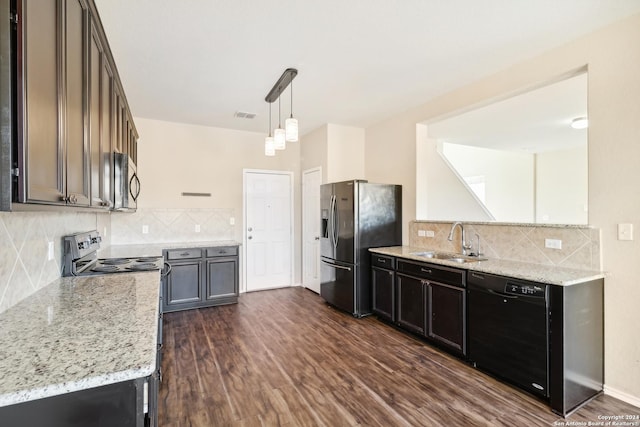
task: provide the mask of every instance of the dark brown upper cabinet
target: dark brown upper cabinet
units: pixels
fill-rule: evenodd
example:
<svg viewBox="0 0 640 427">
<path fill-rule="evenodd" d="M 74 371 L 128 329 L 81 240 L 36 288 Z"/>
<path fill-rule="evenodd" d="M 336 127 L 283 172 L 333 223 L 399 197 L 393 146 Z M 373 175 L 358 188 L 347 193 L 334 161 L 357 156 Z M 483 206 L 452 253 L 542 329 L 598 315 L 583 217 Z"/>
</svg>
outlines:
<svg viewBox="0 0 640 427">
<path fill-rule="evenodd" d="M 119 78 L 116 67 L 93 0 L 46 0 L 36 1 L 15 0 L 12 16 L 11 44 L 12 74 L 0 74 L 3 79 L 10 79 L 13 87 L 12 118 L 13 123 L 12 152 L 13 202 L 108 209 L 113 207 L 113 152 L 127 153 L 136 161 L 137 132 Z"/>
</svg>

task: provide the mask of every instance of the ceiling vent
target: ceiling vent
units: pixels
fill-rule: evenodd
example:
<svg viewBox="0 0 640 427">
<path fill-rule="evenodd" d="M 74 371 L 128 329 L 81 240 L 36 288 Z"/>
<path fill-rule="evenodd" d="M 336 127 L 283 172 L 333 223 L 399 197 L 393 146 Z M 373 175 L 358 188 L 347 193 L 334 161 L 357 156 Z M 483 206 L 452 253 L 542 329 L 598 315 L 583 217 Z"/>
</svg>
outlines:
<svg viewBox="0 0 640 427">
<path fill-rule="evenodd" d="M 256 117 L 256 113 L 251 113 L 247 112 L 237 111 L 236 113 L 235 111 L 234 117 L 246 119 L 253 119 Z"/>
</svg>

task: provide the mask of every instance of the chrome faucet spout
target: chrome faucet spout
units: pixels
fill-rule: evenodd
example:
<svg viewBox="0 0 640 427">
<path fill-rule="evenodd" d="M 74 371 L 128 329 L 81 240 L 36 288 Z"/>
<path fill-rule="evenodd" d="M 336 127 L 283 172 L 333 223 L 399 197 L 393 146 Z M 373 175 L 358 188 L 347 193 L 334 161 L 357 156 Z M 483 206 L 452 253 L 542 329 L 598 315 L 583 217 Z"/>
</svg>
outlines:
<svg viewBox="0 0 640 427">
<path fill-rule="evenodd" d="M 450 231 L 448 238 L 449 241 L 453 241 L 453 237 L 454 233 L 456 227 L 459 226 L 461 230 L 461 252 L 463 255 L 467 255 L 467 250 L 471 248 L 466 243 L 465 235 L 465 231 L 462 223 L 458 221 L 459 222 L 454 222 Z"/>
</svg>

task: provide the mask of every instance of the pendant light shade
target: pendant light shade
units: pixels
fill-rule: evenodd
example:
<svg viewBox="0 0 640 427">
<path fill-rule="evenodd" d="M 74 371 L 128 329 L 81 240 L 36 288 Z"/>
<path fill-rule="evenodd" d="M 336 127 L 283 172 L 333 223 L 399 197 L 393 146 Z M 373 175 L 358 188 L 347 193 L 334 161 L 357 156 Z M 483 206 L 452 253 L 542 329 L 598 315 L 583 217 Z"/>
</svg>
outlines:
<svg viewBox="0 0 640 427">
<path fill-rule="evenodd" d="M 281 127 L 280 102 L 280 98 L 278 98 L 278 121 L 279 119 L 278 127 L 274 131 L 274 141 L 276 150 L 285 150 L 286 146 L 285 130 Z"/>
<path fill-rule="evenodd" d="M 274 139 L 271 135 L 271 104 L 269 104 L 269 134 L 265 139 L 265 156 L 275 156 L 275 148 Z"/>
<path fill-rule="evenodd" d="M 278 128 L 274 130 L 274 145 L 276 150 L 284 150 L 286 147 L 286 145 L 285 130 L 281 128 Z"/>
<path fill-rule="evenodd" d="M 265 139 L 265 155 L 268 156 L 275 156 L 275 149 L 274 138 L 268 135 Z"/>
<path fill-rule="evenodd" d="M 290 118 L 285 120 L 285 134 L 287 142 L 298 142 L 298 121 L 293 116 L 293 79 L 290 84 L 291 88 L 290 89 Z"/>
<path fill-rule="evenodd" d="M 286 141 L 291 142 L 298 142 L 298 123 L 297 119 L 291 117 L 285 120 L 285 131 Z"/>
</svg>

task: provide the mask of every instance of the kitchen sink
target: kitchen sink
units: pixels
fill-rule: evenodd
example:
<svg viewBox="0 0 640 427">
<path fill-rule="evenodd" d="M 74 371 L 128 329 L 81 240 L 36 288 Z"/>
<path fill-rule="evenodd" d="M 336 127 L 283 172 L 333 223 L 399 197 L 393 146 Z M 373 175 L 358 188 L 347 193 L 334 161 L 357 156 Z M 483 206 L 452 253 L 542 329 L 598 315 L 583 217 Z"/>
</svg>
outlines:
<svg viewBox="0 0 640 427">
<path fill-rule="evenodd" d="M 459 263 L 468 263 L 473 262 L 486 261 L 488 258 L 473 257 L 460 254 L 456 254 L 440 252 L 430 251 L 423 252 L 414 252 L 410 254 L 412 255 L 422 257 L 430 259 L 436 259 L 449 261 Z"/>
</svg>

